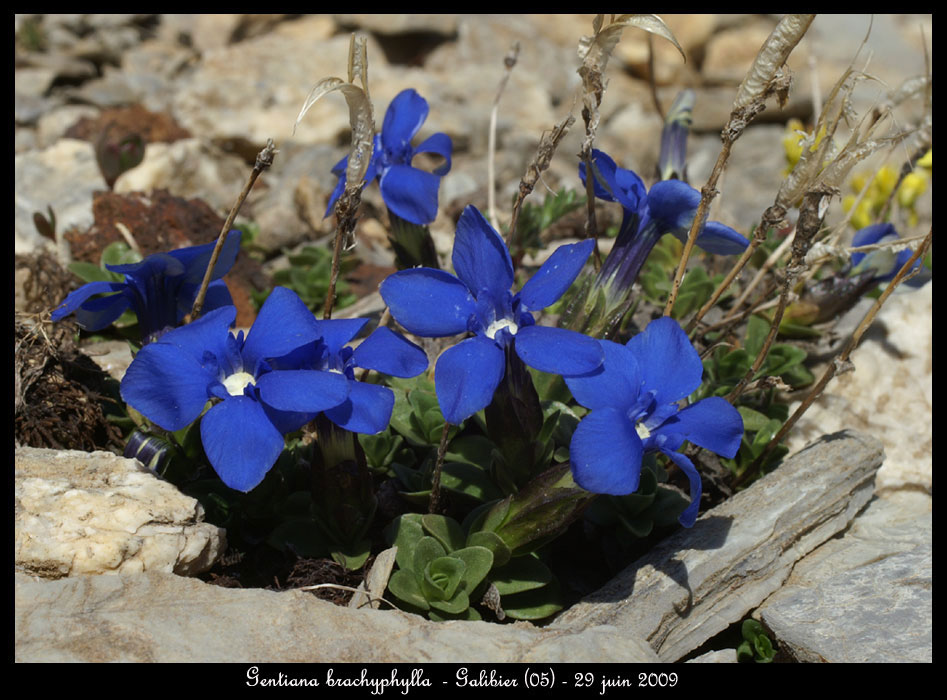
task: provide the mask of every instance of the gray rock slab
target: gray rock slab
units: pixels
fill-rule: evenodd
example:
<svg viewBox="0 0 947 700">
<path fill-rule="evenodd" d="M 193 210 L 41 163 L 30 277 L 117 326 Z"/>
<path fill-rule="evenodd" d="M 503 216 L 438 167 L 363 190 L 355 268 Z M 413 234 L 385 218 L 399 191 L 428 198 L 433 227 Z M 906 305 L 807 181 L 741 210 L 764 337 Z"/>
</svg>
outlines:
<svg viewBox="0 0 947 700">
<path fill-rule="evenodd" d="M 646 638 L 663 661 L 676 661 L 745 615 L 786 582 L 796 561 L 847 527 L 872 496 L 874 477 L 883 459 L 883 451 L 878 440 L 849 431 L 826 436 L 789 459 L 776 470 L 700 518 L 692 529 L 680 531 L 623 571 L 608 584 L 561 615 L 553 626 L 566 629 L 583 629 L 590 625 L 609 624 Z"/>
<path fill-rule="evenodd" d="M 260 589 L 228 589 L 169 574 L 147 573 L 130 576 L 84 576 L 48 582 L 15 573 L 15 659 L 21 662 L 356 662 L 655 662 L 659 659 L 645 642 L 608 625 L 572 631 L 537 628 L 525 623 L 504 626 L 483 622 L 433 623 L 421 617 L 398 611 L 356 610 L 332 605 L 301 591 L 272 592 Z"/>
<path fill-rule="evenodd" d="M 204 521 L 203 507 L 194 499 L 179 492 L 173 485 L 157 478 L 137 460 L 126 459 L 107 452 L 85 452 L 22 447 L 15 450 L 15 565 L 18 570 L 49 578 L 56 578 L 78 574 L 135 573 L 154 570 L 189 575 L 208 570 L 226 548 L 225 531 Z"/>
<path fill-rule="evenodd" d="M 899 498 L 875 499 L 857 519 L 843 537 L 827 542 L 798 563 L 786 585 L 766 600 L 754 614 L 770 629 L 781 647 L 785 647 L 797 660 L 807 662 L 932 662 L 932 521 L 931 498 L 924 494 L 899 494 Z"/>
<path fill-rule="evenodd" d="M 62 139 L 46 149 L 17 154 L 14 160 L 14 181 L 15 195 L 14 208 L 15 254 L 29 253 L 48 242 L 36 230 L 33 221 L 34 212 L 46 212 L 49 205 L 55 212 L 58 230 L 65 231 L 72 227 L 86 228 L 93 223 L 92 196 L 94 191 L 108 189 L 98 167 L 92 143 L 73 139 Z"/>
</svg>

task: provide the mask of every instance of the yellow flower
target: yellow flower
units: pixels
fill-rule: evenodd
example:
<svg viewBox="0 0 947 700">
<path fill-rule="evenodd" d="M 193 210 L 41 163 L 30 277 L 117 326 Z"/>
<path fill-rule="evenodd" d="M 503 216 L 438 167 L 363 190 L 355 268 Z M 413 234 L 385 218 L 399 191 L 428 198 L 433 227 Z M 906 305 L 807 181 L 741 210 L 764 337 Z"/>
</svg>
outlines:
<svg viewBox="0 0 947 700">
<path fill-rule="evenodd" d="M 915 170 L 904 178 L 898 190 L 898 202 L 901 207 L 912 209 L 918 198 L 927 190 L 927 177 L 924 172 Z"/>
</svg>

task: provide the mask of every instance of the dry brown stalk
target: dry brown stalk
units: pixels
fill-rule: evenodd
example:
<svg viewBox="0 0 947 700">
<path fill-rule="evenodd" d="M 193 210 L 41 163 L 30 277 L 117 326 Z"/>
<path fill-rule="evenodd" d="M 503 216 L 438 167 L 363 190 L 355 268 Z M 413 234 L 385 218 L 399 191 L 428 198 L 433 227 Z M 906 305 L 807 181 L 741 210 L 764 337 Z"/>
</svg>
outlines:
<svg viewBox="0 0 947 700">
<path fill-rule="evenodd" d="M 213 270 L 216 264 L 228 233 L 242 205 L 260 174 L 272 165 L 277 150 L 272 139 L 268 139 L 266 145 L 257 156 L 253 169 L 243 189 L 234 204 L 220 232 L 191 311 L 185 317 L 182 323 L 187 324 L 199 317 L 211 279 Z"/>
<path fill-rule="evenodd" d="M 734 483 L 735 487 L 743 484 L 754 474 L 773 450 L 820 395 L 834 376 L 843 368 L 850 366 L 849 357 L 873 321 L 881 307 L 893 292 L 909 275 L 913 265 L 927 253 L 932 243 L 932 228 L 914 253 L 905 263 L 862 320 L 845 346 L 829 366 L 819 381 L 806 397 L 798 408 L 768 444 L 763 451 Z"/>
</svg>

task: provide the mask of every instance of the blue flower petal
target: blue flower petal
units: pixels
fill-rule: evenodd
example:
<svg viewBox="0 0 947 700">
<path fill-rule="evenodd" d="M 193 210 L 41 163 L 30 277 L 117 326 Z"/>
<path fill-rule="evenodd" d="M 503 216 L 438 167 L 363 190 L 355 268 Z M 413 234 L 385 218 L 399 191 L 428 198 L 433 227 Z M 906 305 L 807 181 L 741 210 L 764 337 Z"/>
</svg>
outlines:
<svg viewBox="0 0 947 700">
<path fill-rule="evenodd" d="M 119 282 L 95 281 L 83 285 L 69 294 L 58 308 L 52 312 L 51 317 L 53 321 L 58 321 L 75 312 L 83 306 L 89 299 L 95 295 L 122 291 L 126 285 Z M 102 311 L 100 306 L 91 317 L 79 322 L 82 327 L 92 331 L 100 330 L 108 325 L 114 318 L 98 326 L 102 319 L 97 319 L 96 315 Z M 119 299 L 124 299 L 124 306 L 128 309 L 129 303 L 127 297 L 123 295 L 117 295 L 112 303 L 117 303 Z M 86 324 L 92 323 L 95 327 Z"/>
<path fill-rule="evenodd" d="M 316 370 L 283 370 L 269 372 L 256 379 L 256 385 L 262 402 L 280 411 L 302 412 L 318 412 L 337 406 L 346 400 L 349 390 L 349 380 L 341 373 Z"/>
<path fill-rule="evenodd" d="M 373 434 L 380 432 L 388 426 L 395 400 L 393 392 L 388 387 L 354 381 L 350 381 L 350 392 L 347 400 L 338 406 L 325 411 L 325 415 L 337 425 L 347 430 L 360 433 Z"/>
<path fill-rule="evenodd" d="M 641 178 L 633 171 L 618 167 L 615 172 L 614 179 L 616 197 L 625 210 L 633 211 L 637 211 L 645 200 L 647 196 L 647 190 Z"/>
<path fill-rule="evenodd" d="M 123 293 L 113 294 L 88 300 L 75 312 L 75 321 L 83 328 L 89 331 L 99 330 L 108 326 L 121 316 L 130 306 L 129 295 L 127 291 Z"/>
<path fill-rule="evenodd" d="M 527 282 L 517 296 L 526 308 L 532 310 L 543 309 L 558 301 L 575 280 L 594 248 L 594 241 L 586 240 L 578 243 L 560 246 Z"/>
<path fill-rule="evenodd" d="M 689 481 L 691 502 L 679 517 L 679 522 L 685 527 L 692 527 L 696 519 L 700 504 L 700 500 L 702 492 L 702 484 L 700 476 L 690 459 L 686 456 L 678 452 L 664 450 L 660 450 L 666 455 L 678 466 L 687 477 Z"/>
<path fill-rule="evenodd" d="M 482 335 L 467 339 L 443 352 L 439 358 L 435 370 L 435 387 L 442 413 L 448 422 L 455 425 L 487 406 L 491 402 L 494 393 L 505 372 L 505 353 L 491 340 Z"/>
<path fill-rule="evenodd" d="M 318 412 L 300 412 L 280 411 L 268 405 L 261 403 L 264 412 L 269 420 L 282 436 L 300 429 L 318 415 Z"/>
<path fill-rule="evenodd" d="M 392 101 L 387 109 L 383 123 L 381 136 L 384 149 L 392 154 L 401 156 L 410 151 L 410 141 L 418 131 L 427 117 L 429 109 L 427 101 L 412 89 L 406 89 L 397 95 Z"/>
<path fill-rule="evenodd" d="M 123 400 L 154 423 L 167 430 L 175 431 L 185 427 L 198 418 L 210 396 L 208 389 L 216 378 L 201 366 L 200 362 L 191 355 L 175 345 L 158 342 L 142 347 L 126 372 L 119 387 Z"/>
<path fill-rule="evenodd" d="M 696 240 L 696 244 L 708 253 L 723 255 L 737 255 L 743 253 L 749 244 L 749 240 L 735 230 L 719 222 L 707 222 Z M 689 230 L 679 230 L 676 234 L 681 242 L 686 242 Z"/>
<path fill-rule="evenodd" d="M 744 431 L 743 421 L 738 411 L 722 397 L 709 397 L 687 407 L 673 415 L 652 432 L 657 435 L 680 435 L 688 441 L 728 458 L 733 458 L 739 449 Z"/>
<path fill-rule="evenodd" d="M 203 363 L 205 354 L 209 353 L 222 361 L 228 357 L 227 345 L 229 334 L 229 328 L 233 325 L 236 315 L 236 308 L 232 306 L 227 306 L 222 308 L 209 311 L 191 323 L 172 330 L 162 335 L 159 341 L 163 344 L 169 344 L 179 348 L 199 363 Z"/>
<path fill-rule="evenodd" d="M 467 286 L 474 295 L 479 298 L 482 291 L 486 290 L 490 299 L 497 300 L 510 290 L 514 277 L 512 262 L 504 241 L 474 206 L 468 205 L 464 210 L 457 224 L 452 255 L 452 262 L 457 275 Z"/>
<path fill-rule="evenodd" d="M 680 229 L 689 230 L 700 201 L 700 193 L 694 188 L 679 180 L 666 180 L 655 183 L 648 194 L 647 199 L 650 216 L 657 221 L 662 233 L 669 232 L 674 232 Z"/>
<path fill-rule="evenodd" d="M 440 183 L 440 177 L 409 166 L 396 164 L 387 169 L 380 177 L 380 186 L 383 199 L 388 208 L 398 217 L 416 225 L 423 226 L 433 222 L 437 215 L 438 190 Z"/>
<path fill-rule="evenodd" d="M 174 250 L 167 254 L 180 261 L 184 267 L 184 281 L 198 284 L 202 282 L 214 248 L 216 244 L 216 239 L 213 243 Z M 211 279 L 215 280 L 224 276 L 233 266 L 240 248 L 241 236 L 241 231 L 235 229 L 228 232 L 212 274 Z"/>
<path fill-rule="evenodd" d="M 329 198 L 324 218 L 330 216 L 333 212 L 336 202 L 344 191 L 346 183 L 346 178 L 345 171 L 347 166 L 348 158 L 347 156 L 341 160 L 332 168 L 332 172 L 336 174 L 339 179 Z"/>
<path fill-rule="evenodd" d="M 567 377 L 565 381 L 577 402 L 586 408 L 595 409 L 610 407 L 625 411 L 636 403 L 641 382 L 640 371 L 634 355 L 625 346 L 611 341 L 601 340 L 600 345 L 604 353 L 604 360 L 601 366 L 593 372 L 584 375 Z"/>
<path fill-rule="evenodd" d="M 615 184 L 615 172 L 618 167 L 612 158 L 603 152 L 593 148 L 593 165 L 598 172 L 593 181 L 593 189 L 596 197 L 605 201 L 614 202 L 619 200 L 614 196 Z M 586 187 L 586 165 L 584 161 L 579 163 L 579 178 Z"/>
<path fill-rule="evenodd" d="M 701 382 L 703 367 L 700 357 L 677 322 L 669 317 L 662 317 L 651 322 L 643 332 L 633 337 L 625 346 L 635 355 L 641 374 L 643 392 L 654 391 L 656 403 L 660 405 L 672 403 L 685 397 L 698 388 Z"/>
<path fill-rule="evenodd" d="M 572 437 L 570 447 L 570 461 L 575 482 L 589 492 L 615 495 L 625 495 L 638 490 L 643 452 L 643 446 L 633 424 L 621 411 L 614 408 L 600 408 L 593 411 L 580 421 Z"/>
<path fill-rule="evenodd" d="M 468 320 L 476 311 L 476 303 L 466 286 L 458 279 L 449 273 L 428 268 L 414 268 L 395 273 L 384 280 L 380 286 L 380 293 L 396 321 L 410 332 L 423 337 L 441 337 L 466 332 L 468 325 Z"/>
<path fill-rule="evenodd" d="M 298 347 L 317 339 L 319 335 L 314 316 L 294 291 L 283 287 L 275 287 L 264 303 L 249 333 L 242 352 L 246 371 L 254 373 L 260 361 L 267 358 L 283 356 Z"/>
<path fill-rule="evenodd" d="M 375 370 L 392 376 L 406 378 L 416 376 L 427 369 L 428 361 L 424 350 L 397 333 L 385 327 L 380 327 L 355 348 L 353 358 L 356 366 Z"/>
<path fill-rule="evenodd" d="M 203 418 L 201 424 L 202 441 L 206 455 L 223 482 L 230 488 L 245 492 L 249 491 L 259 484 L 277 460 L 284 446 L 284 439 L 267 417 L 261 405 L 251 398 L 243 396 L 229 398 L 212 408 Z"/>
<path fill-rule="evenodd" d="M 369 319 L 365 318 L 356 318 L 352 319 L 340 319 L 316 320 L 316 329 L 327 349 L 330 355 L 335 355 L 360 332 Z"/>
<path fill-rule="evenodd" d="M 891 240 L 899 237 L 895 228 L 891 223 L 881 223 L 868 226 L 859 230 L 853 237 L 852 246 L 857 247 L 876 244 L 884 240 Z M 864 257 L 864 253 L 857 253 L 852 255 L 854 263 L 855 254 Z"/>
<path fill-rule="evenodd" d="M 145 289 L 145 282 L 151 278 L 160 276 L 175 277 L 183 275 L 186 269 L 184 263 L 169 253 L 158 253 L 149 256 L 136 263 L 116 265 L 106 265 L 107 270 L 134 278 Z"/>
<path fill-rule="evenodd" d="M 451 165 L 452 142 L 449 136 L 443 133 L 435 133 L 426 139 L 414 149 L 414 153 L 434 153 L 444 158 L 446 162 L 434 170 L 433 174 L 440 176 L 446 175 L 450 171 Z"/>
<path fill-rule="evenodd" d="M 568 376 L 583 375 L 593 371 L 601 365 L 604 358 L 603 351 L 597 340 L 571 330 L 544 326 L 534 325 L 522 328 L 516 333 L 514 346 L 519 357 L 528 365 L 541 371 Z"/>
<path fill-rule="evenodd" d="M 222 279 L 218 279 L 211 282 L 208 286 L 202 310 L 202 314 L 210 311 L 228 306 L 233 306 L 233 300 L 226 283 Z M 196 295 L 196 289 L 192 296 L 186 295 L 190 298 L 190 302 L 184 305 L 184 315 L 190 311 L 193 306 L 193 300 Z"/>
</svg>

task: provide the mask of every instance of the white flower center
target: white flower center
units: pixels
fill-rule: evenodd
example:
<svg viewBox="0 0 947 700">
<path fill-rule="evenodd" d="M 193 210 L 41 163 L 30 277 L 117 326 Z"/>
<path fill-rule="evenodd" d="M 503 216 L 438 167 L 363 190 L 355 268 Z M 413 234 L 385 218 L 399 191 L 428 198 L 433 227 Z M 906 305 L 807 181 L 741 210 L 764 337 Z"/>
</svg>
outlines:
<svg viewBox="0 0 947 700">
<path fill-rule="evenodd" d="M 255 384 L 253 375 L 246 372 L 241 371 L 228 376 L 223 381 L 224 386 L 230 395 L 235 396 L 242 396 L 246 386 Z"/>
<path fill-rule="evenodd" d="M 649 438 L 651 434 L 650 430 L 642 423 L 638 422 L 640 423 L 636 423 L 635 428 L 638 435 L 642 440 Z"/>
<path fill-rule="evenodd" d="M 486 336 L 491 339 L 495 339 L 496 334 L 503 328 L 508 328 L 510 333 L 514 335 L 518 332 L 518 327 L 516 323 L 510 319 L 499 319 L 490 324 L 486 331 Z"/>
</svg>

